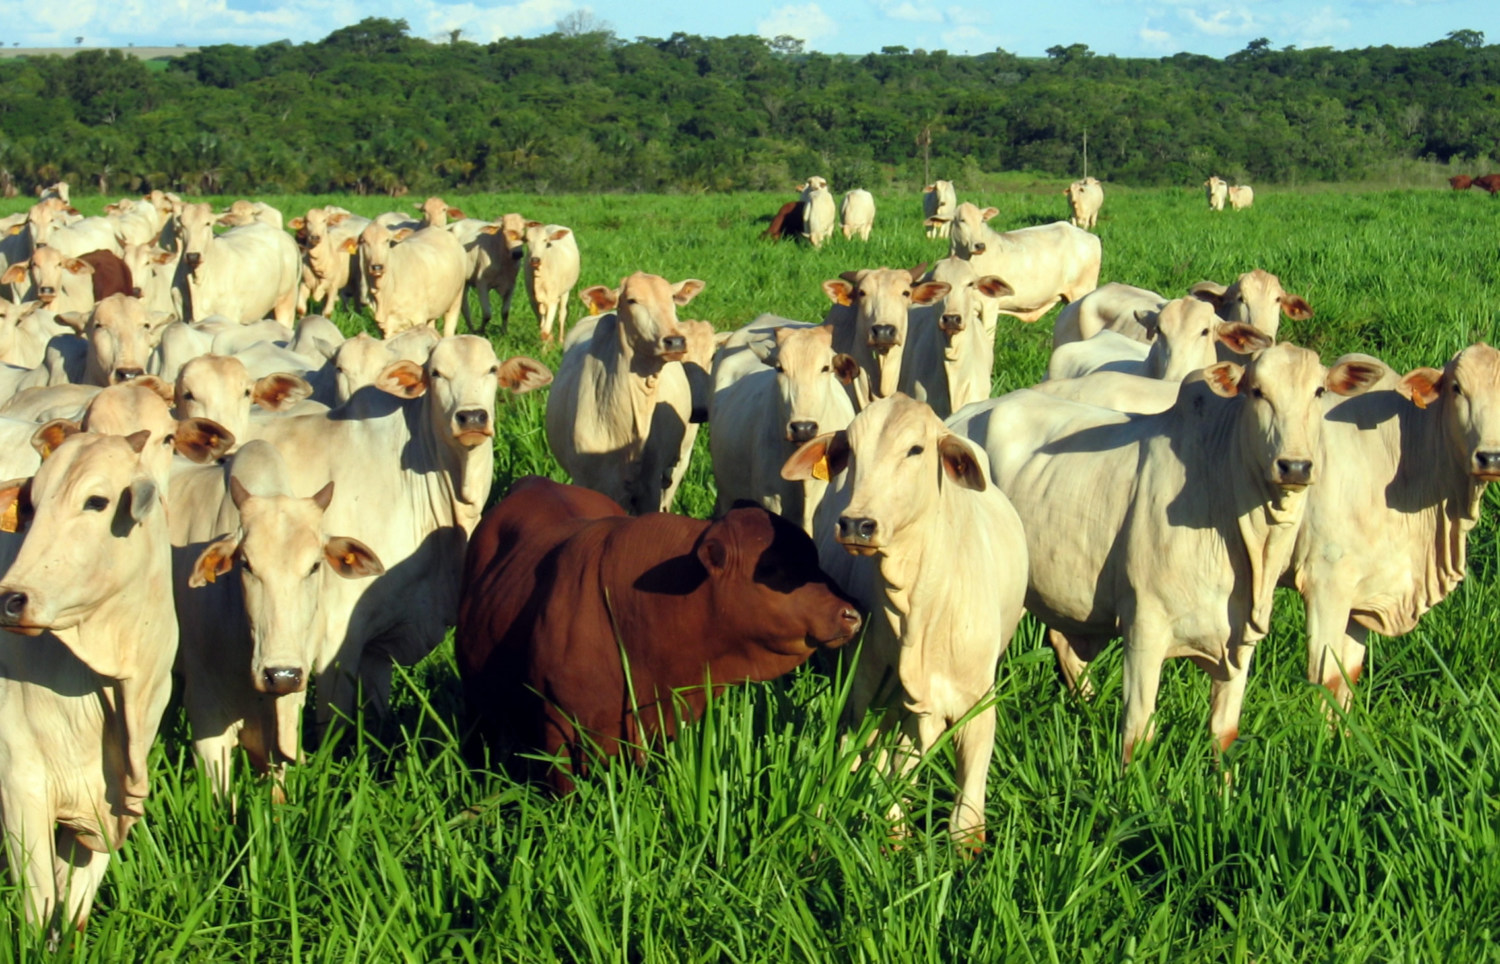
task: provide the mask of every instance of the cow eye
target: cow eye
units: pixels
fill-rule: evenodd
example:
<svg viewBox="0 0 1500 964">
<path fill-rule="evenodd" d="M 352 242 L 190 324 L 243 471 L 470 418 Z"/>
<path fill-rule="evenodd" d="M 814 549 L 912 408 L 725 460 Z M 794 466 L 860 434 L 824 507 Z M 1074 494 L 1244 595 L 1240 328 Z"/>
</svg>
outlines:
<svg viewBox="0 0 1500 964">
<path fill-rule="evenodd" d="M 499 370 L 498 365 L 493 365 L 489 371 L 489 374 L 494 375 L 498 375 Z"/>
<path fill-rule="evenodd" d="M 1320 385 L 1315 391 L 1315 397 L 1321 398 L 1325 394 L 1326 388 Z"/>
<path fill-rule="evenodd" d="M 775 367 L 775 372 L 779 374 L 784 373 L 784 366 L 778 363 Z"/>
<path fill-rule="evenodd" d="M 1463 392 L 1459 384 L 1455 381 L 1452 385 L 1452 391 L 1455 396 L 1462 396 Z"/>
<path fill-rule="evenodd" d="M 254 575 L 254 571 L 248 558 L 242 555 L 240 561 L 245 573 Z"/>
<path fill-rule="evenodd" d="M 832 371 L 831 365 L 824 365 L 821 370 L 824 373 L 828 373 Z"/>
<path fill-rule="evenodd" d="M 907 453 L 908 457 L 920 456 L 925 450 L 923 446 L 919 444 L 920 445 L 913 445 Z"/>
<path fill-rule="evenodd" d="M 250 389 L 247 388 L 244 393 L 244 397 L 251 397 L 252 393 Z"/>
<path fill-rule="evenodd" d="M 1252 396 L 1258 399 L 1264 398 L 1263 391 L 1257 387 L 1252 389 Z"/>
<path fill-rule="evenodd" d="M 109 499 L 102 496 L 95 495 L 87 498 L 83 507 L 85 511 L 100 512 L 106 509 L 109 504 Z"/>
<path fill-rule="evenodd" d="M 1211 333 L 1209 328 L 1204 328 L 1201 333 L 1202 336 L 1207 336 Z"/>
<path fill-rule="evenodd" d="M 321 561 L 315 561 L 310 570 L 309 575 L 315 575 L 320 571 L 321 567 Z"/>
<path fill-rule="evenodd" d="M 431 377 L 437 379 L 446 379 L 446 375 L 439 371 L 435 369 L 431 371 Z"/>
<path fill-rule="evenodd" d="M 183 393 L 183 399 L 186 401 L 195 401 L 195 395 L 190 391 Z"/>
</svg>

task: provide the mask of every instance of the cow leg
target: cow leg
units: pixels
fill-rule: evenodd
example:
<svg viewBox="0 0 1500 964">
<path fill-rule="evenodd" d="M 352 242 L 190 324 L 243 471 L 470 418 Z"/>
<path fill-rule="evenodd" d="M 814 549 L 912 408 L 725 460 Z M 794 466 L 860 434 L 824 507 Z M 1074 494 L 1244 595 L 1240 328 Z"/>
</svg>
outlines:
<svg viewBox="0 0 1500 964">
<path fill-rule="evenodd" d="M 196 759 L 200 770 L 208 781 L 218 799 L 228 799 L 231 782 L 233 751 L 238 741 L 237 735 L 232 728 L 216 735 L 195 738 L 193 745 Z"/>
<path fill-rule="evenodd" d="M 476 294 L 479 304 L 482 320 L 480 332 L 486 331 L 492 319 L 493 313 L 491 298 L 491 287 L 488 279 L 482 275 L 475 288 Z M 465 306 L 467 310 L 467 300 Z"/>
<path fill-rule="evenodd" d="M 296 318 L 296 308 L 297 294 L 296 290 L 292 289 L 283 294 L 275 303 L 273 307 L 273 315 L 276 321 L 290 328 L 294 326 Z"/>
<path fill-rule="evenodd" d="M 3 820 L 6 857 L 12 880 L 25 888 L 26 918 L 32 925 L 44 925 L 48 923 L 57 901 L 57 891 L 52 867 L 56 858 L 51 805 L 43 792 L 25 792 L 25 788 L 13 786 L 8 773 L 6 781 L 0 781 L 0 816 Z"/>
<path fill-rule="evenodd" d="M 1086 675 L 1090 662 L 1097 657 L 1108 639 L 1078 634 L 1071 634 L 1048 628 L 1048 638 L 1055 651 L 1059 669 L 1069 690 L 1085 700 L 1091 700 L 1094 694 L 1094 687 Z"/>
<path fill-rule="evenodd" d="M 508 324 L 514 292 L 514 284 L 508 289 L 503 292 L 501 298 L 501 334 L 504 335 L 508 329 Z"/>
<path fill-rule="evenodd" d="M 1154 715 L 1162 666 L 1165 657 L 1164 632 L 1145 632 L 1132 626 L 1126 630 L 1124 641 L 1123 691 L 1124 699 L 1123 722 L 1123 763 L 1129 765 L 1139 744 L 1154 737 Z"/>
<path fill-rule="evenodd" d="M 565 337 L 565 329 L 568 313 L 568 292 L 565 292 L 558 300 L 556 307 L 557 317 L 557 336 L 559 343 L 563 342 Z"/>
<path fill-rule="evenodd" d="M 1304 590 L 1308 645 L 1307 677 L 1309 682 L 1323 687 L 1329 697 L 1324 709 L 1331 725 L 1335 725 L 1339 710 L 1348 710 L 1352 697 L 1352 688 L 1362 669 L 1365 648 L 1364 643 L 1368 631 L 1349 618 L 1350 607 L 1345 594 L 1332 592 L 1330 587 L 1308 585 Z"/>
<path fill-rule="evenodd" d="M 454 300 L 443 313 L 443 337 L 450 338 L 456 334 L 458 318 L 462 310 L 466 305 L 466 296 L 467 288 L 463 286 Z"/>
<path fill-rule="evenodd" d="M 958 843 L 978 848 L 985 840 L 985 801 L 988 766 L 992 753 L 996 724 L 996 709 L 987 692 L 984 698 L 989 705 L 960 726 L 954 733 L 954 745 L 957 762 L 957 779 L 959 791 L 950 822 L 950 833 Z"/>
<path fill-rule="evenodd" d="M 67 894 L 63 920 L 81 932 L 85 928 L 96 892 L 103 880 L 109 861 L 109 853 L 93 851 L 81 844 L 75 831 L 60 827 L 57 831 L 56 847 L 54 861 L 55 888 L 58 894 Z"/>
<path fill-rule="evenodd" d="M 1239 735 L 1239 725 L 1251 663 L 1256 649 L 1255 645 L 1240 645 L 1240 668 L 1227 679 L 1214 678 L 1211 685 L 1210 708 L 1210 729 L 1220 753 L 1225 752 Z"/>
</svg>

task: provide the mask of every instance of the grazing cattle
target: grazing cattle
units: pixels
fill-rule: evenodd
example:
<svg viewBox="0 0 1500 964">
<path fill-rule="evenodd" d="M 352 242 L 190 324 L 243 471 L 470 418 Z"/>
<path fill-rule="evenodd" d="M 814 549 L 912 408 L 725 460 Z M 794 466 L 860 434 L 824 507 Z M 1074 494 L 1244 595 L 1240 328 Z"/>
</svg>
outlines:
<svg viewBox="0 0 1500 964">
<path fill-rule="evenodd" d="M 948 238 L 957 207 L 956 193 L 952 182 L 939 180 L 923 187 L 923 202 L 924 220 L 927 238 Z"/>
<path fill-rule="evenodd" d="M 339 304 L 348 304 L 360 297 L 360 274 L 358 252 L 348 250 L 346 242 L 355 241 L 370 223 L 369 219 L 326 207 L 310 209 L 304 217 L 292 219 L 291 226 L 302 233 L 303 270 L 297 296 L 297 312 L 299 316 L 307 313 L 311 302 L 319 303 L 322 311 L 330 312 Z"/>
<path fill-rule="evenodd" d="M 783 204 L 772 218 L 763 236 L 775 240 L 802 237 L 805 232 L 802 202 L 799 200 Z"/>
<path fill-rule="evenodd" d="M 1245 366 L 1219 362 L 1183 383 L 1175 406 L 1157 415 L 1130 416 L 1025 391 L 969 406 L 948 421 L 954 431 L 985 445 L 995 484 L 1008 495 L 1025 525 L 1031 568 L 1026 607 L 1046 625 L 1065 677 L 1074 688 L 1111 636 L 1124 640 L 1123 752 L 1127 763 L 1150 732 L 1162 663 L 1167 658 L 1187 656 L 1212 676 L 1210 727 L 1220 749 L 1236 739 L 1249 664 L 1257 641 L 1269 631 L 1274 585 L 1291 560 L 1308 490 L 1324 469 L 1320 446 L 1323 420 L 1318 398 L 1326 391 L 1352 396 L 1370 387 L 1385 372 L 1381 366 L 1346 360 L 1326 370 L 1312 351 L 1280 343 L 1251 358 Z"/>
<path fill-rule="evenodd" d="M 164 327 L 173 320 L 172 316 L 148 311 L 142 299 L 116 294 L 100 301 L 88 312 L 71 312 L 56 316 L 57 320 L 84 336 L 88 343 L 85 379 L 90 384 L 105 386 L 130 380 L 145 373 L 147 363 Z"/>
<path fill-rule="evenodd" d="M 1090 176 L 1068 184 L 1062 193 L 1068 198 L 1071 212 L 1070 223 L 1079 228 L 1090 229 L 1095 227 L 1104 197 L 1101 182 Z"/>
<path fill-rule="evenodd" d="M 752 500 L 785 517 L 812 534 L 813 513 L 826 487 L 826 478 L 788 482 L 781 477 L 781 467 L 798 446 L 819 435 L 844 429 L 856 415 L 848 387 L 858 376 L 858 365 L 852 356 L 833 351 L 833 326 L 775 328 L 772 343 L 757 342 L 754 349 L 765 365 L 714 393 L 709 444 L 717 490 L 716 515 L 722 515 L 741 499 Z"/>
<path fill-rule="evenodd" d="M 1474 180 L 1471 176 L 1463 174 L 1459 174 L 1449 178 L 1448 182 L 1452 190 L 1457 191 L 1466 191 L 1473 185 Z"/>
<path fill-rule="evenodd" d="M 128 383 L 104 388 L 91 398 L 78 425 L 83 431 L 106 435 L 127 436 L 143 430 L 148 433 L 148 440 L 141 454 L 141 461 L 164 495 L 170 491 L 174 456 L 180 455 L 197 464 L 210 463 L 225 455 L 237 441 L 222 425 L 205 418 L 176 418 L 169 409 L 172 388 L 151 375 Z M 72 431 L 73 425 L 53 423 L 52 428 L 61 433 Z M 50 437 L 42 440 L 56 445 Z"/>
<path fill-rule="evenodd" d="M 1027 322 L 1036 321 L 1060 301 L 1074 302 L 1096 288 L 1101 262 L 1101 243 L 1095 235 L 1061 221 L 1000 233 L 986 223 L 1000 212 L 992 207 L 981 210 L 967 201 L 957 207 L 950 236 L 951 256 L 970 260 L 979 276 L 998 276 L 1014 290 L 1000 301 L 997 310 Z"/>
<path fill-rule="evenodd" d="M 702 714 L 710 692 L 735 683 L 773 679 L 799 666 L 817 649 L 842 646 L 860 629 L 859 613 L 817 565 L 817 551 L 806 532 L 759 507 L 741 507 L 713 523 L 663 513 L 629 519 L 620 506 L 591 491 L 528 476 L 516 482 L 508 496 L 486 515 L 475 535 L 464 569 L 464 592 L 455 639 L 455 653 L 468 705 L 496 748 L 544 752 L 563 759 L 545 774 L 555 790 L 566 793 L 586 769 L 590 745 L 606 756 L 641 746 Z"/>
<path fill-rule="evenodd" d="M 1250 324 L 1222 321 L 1208 303 L 1192 298 L 1180 298 L 1167 303 L 1158 313 L 1155 327 L 1156 337 L 1147 345 L 1110 330 L 1104 330 L 1083 341 L 1069 343 L 1054 349 L 1049 362 L 1047 379 L 1069 379 L 1105 371 L 1119 372 L 1170 381 L 1182 381 L 1188 374 L 1216 362 L 1220 346 L 1240 356 L 1269 347 L 1274 340 Z"/>
<path fill-rule="evenodd" d="M 950 432 L 928 406 L 901 395 L 873 402 L 844 430 L 822 435 L 806 444 L 788 460 L 783 475 L 794 480 L 832 476 L 831 489 L 817 512 L 815 537 L 823 567 L 851 592 L 870 616 L 846 709 L 846 721 L 856 727 L 872 704 L 886 709 L 881 728 L 901 735 L 892 769 L 903 774 L 949 729 L 953 727 L 958 790 L 949 827 L 954 838 L 973 845 L 984 840 L 985 785 L 995 731 L 995 707 L 989 702 L 997 665 L 1021 618 L 1027 585 L 1027 541 L 1015 509 L 989 479 L 985 456 L 973 443 Z"/>
<path fill-rule="evenodd" d="M 165 220 L 158 208 L 148 201 L 126 198 L 105 206 L 105 216 L 112 224 L 116 238 L 121 245 L 153 243 L 162 230 Z"/>
<path fill-rule="evenodd" d="M 148 790 L 147 756 L 169 697 L 178 633 L 172 602 L 167 524 L 159 488 L 141 464 L 147 432 L 123 438 L 81 433 L 59 442 L 31 479 L 7 483 L 0 492 L 6 519 L 29 520 L 26 537 L 0 586 L 0 676 L 0 806 L 11 878 L 26 887 L 26 919 L 38 924 L 83 927 L 109 860 L 142 814 Z"/>
<path fill-rule="evenodd" d="M 1153 337 L 1157 314 L 1168 299 L 1156 292 L 1117 282 L 1112 282 L 1099 287 L 1063 308 L 1054 323 L 1053 350 L 1062 345 L 1091 338 L 1101 330 L 1111 330 L 1145 344 Z"/>
<path fill-rule="evenodd" d="M 468 268 L 467 283 L 477 293 L 482 319 L 477 331 L 487 331 L 493 312 L 490 293 L 498 293 L 501 300 L 501 332 L 506 332 L 513 297 L 525 253 L 526 219 L 518 213 L 507 213 L 491 223 L 472 218 L 459 220 L 447 227 L 458 238 L 466 253 Z M 474 331 L 468 299 L 464 299 L 462 311 L 465 323 Z"/>
<path fill-rule="evenodd" d="M 1227 182 L 1215 175 L 1208 178 L 1203 185 L 1206 190 L 1208 205 L 1212 211 L 1222 211 L 1228 194 L 1229 186 Z"/>
<path fill-rule="evenodd" d="M 236 324 L 220 318 L 187 324 L 179 322 L 169 323 L 162 328 L 147 369 L 169 384 L 174 384 L 179 371 L 190 359 L 204 354 L 241 355 L 260 344 L 286 345 L 294 338 L 293 332 L 273 319 L 244 325 Z M 316 367 L 319 362 L 306 358 L 299 358 L 294 362 L 280 366 L 299 368 Z"/>
<path fill-rule="evenodd" d="M 1500 174 L 1487 174 L 1473 179 L 1473 186 L 1481 188 L 1487 191 L 1492 196 L 1500 192 Z"/>
<path fill-rule="evenodd" d="M 1235 185 L 1228 188 L 1227 193 L 1229 203 L 1234 210 L 1241 210 L 1252 206 L 1254 199 L 1253 189 L 1247 185 Z"/>
<path fill-rule="evenodd" d="M 184 705 L 192 728 L 195 755 L 220 797 L 229 794 L 233 747 L 243 746 L 257 772 L 277 774 L 300 757 L 299 733 L 308 675 L 317 658 L 316 646 L 326 637 L 326 582 L 379 576 L 385 570 L 372 551 L 359 540 L 328 534 L 324 515 L 336 492 L 331 481 L 309 498 L 295 497 L 284 460 L 275 447 L 263 441 L 249 441 L 236 454 L 230 467 L 213 466 L 189 469 L 175 477 L 170 507 Z M 222 578 L 237 568 L 239 578 Z"/>
<path fill-rule="evenodd" d="M 374 580 L 335 580 L 326 586 L 327 636 L 318 642 L 316 662 L 306 670 L 317 682 L 319 728 L 326 727 L 335 714 L 352 715 L 358 683 L 381 712 L 387 704 L 392 662 L 413 663 L 430 653 L 456 618 L 464 548 L 487 500 L 494 475 L 494 408 L 499 387 L 519 394 L 547 384 L 552 376 L 543 365 L 523 357 L 500 362 L 488 340 L 465 334 L 438 343 L 423 366 L 404 360 L 389 365 L 374 384 L 332 412 L 282 416 L 259 423 L 257 436 L 275 445 L 287 458 L 291 492 L 306 497 L 333 481 L 338 493 L 325 514 L 325 530 L 357 539 L 378 556 L 388 571 Z"/>
<path fill-rule="evenodd" d="M 910 270 L 881 268 L 846 272 L 838 278 L 825 281 L 821 287 L 834 303 L 824 321 L 835 328 L 835 349 L 853 356 L 864 376 L 856 390 L 856 403 L 893 394 L 898 389 L 911 308 L 935 304 L 949 293 L 949 284 L 936 281 L 919 281 L 925 270 L 924 264 Z"/>
<path fill-rule="evenodd" d="M 1313 311 L 1304 297 L 1286 292 L 1277 276 L 1258 268 L 1243 274 L 1227 287 L 1211 281 L 1200 282 L 1191 288 L 1189 294 L 1214 306 L 1216 312 L 1223 320 L 1243 322 L 1252 325 L 1272 338 L 1276 338 L 1282 314 L 1292 320 L 1303 321 L 1313 317 Z"/>
<path fill-rule="evenodd" d="M 131 294 L 144 300 L 149 310 L 183 315 L 181 290 L 174 284 L 180 261 L 180 253 L 163 249 L 153 244 L 128 244 L 124 246 L 122 259 L 130 272 L 133 284 Z"/>
<path fill-rule="evenodd" d="M 909 320 L 907 347 L 902 358 L 898 390 L 931 406 L 941 419 L 965 405 L 991 396 L 997 315 L 991 309 L 998 299 L 1010 293 L 1010 287 L 995 276 L 979 277 L 969 261 L 950 257 L 936 263 L 923 280 L 946 283 L 950 289 L 938 302 L 913 308 Z"/>
<path fill-rule="evenodd" d="M 542 344 L 550 344 L 553 340 L 552 330 L 555 319 L 557 326 L 557 340 L 564 340 L 568 309 L 568 301 L 580 275 L 580 261 L 576 238 L 572 230 L 560 225 L 528 221 L 526 225 L 526 253 L 524 279 L 528 297 L 538 320 Z"/>
<path fill-rule="evenodd" d="M 121 257 L 109 251 L 90 252 L 75 258 L 65 257 L 50 246 L 36 249 L 29 262 L 14 263 L 0 277 L 0 283 L 12 283 L 19 287 L 29 280 L 30 287 L 22 300 L 35 300 L 56 312 L 89 310 L 97 301 L 114 294 L 133 294 L 135 288 L 129 267 Z"/>
<path fill-rule="evenodd" d="M 94 250 L 108 250 L 119 255 L 122 250 L 113 225 L 107 218 L 95 217 L 77 219 L 78 212 L 59 200 L 40 201 L 28 211 L 28 225 L 33 249 L 46 246 L 52 247 L 65 256 L 75 257 Z M 72 221 L 65 220 L 69 215 L 73 217 Z"/>
<path fill-rule="evenodd" d="M 836 212 L 832 192 L 828 189 L 826 180 L 819 176 L 812 176 L 801 189 L 803 235 L 814 248 L 820 248 L 825 241 L 832 236 L 836 226 Z"/>
<path fill-rule="evenodd" d="M 274 314 L 275 321 L 288 326 L 294 323 L 297 291 L 300 280 L 300 260 L 295 243 L 286 233 L 265 223 L 253 223 L 231 229 L 218 236 L 213 233 L 216 217 L 208 203 L 185 204 L 178 218 L 184 233 L 181 267 L 184 271 L 186 320 L 202 320 L 217 314 L 240 324 L 255 322 Z"/>
<path fill-rule="evenodd" d="M 1402 377 L 1389 375 L 1376 390 L 1350 399 L 1325 400 L 1324 475 L 1312 492 L 1291 563 L 1291 579 L 1305 599 L 1309 681 L 1326 687 L 1334 704 L 1347 709 L 1363 667 L 1368 632 L 1394 637 L 1410 631 L 1425 612 L 1443 600 L 1465 576 L 1467 535 L 1479 519 L 1488 483 L 1500 478 L 1500 351 L 1478 343 L 1456 353 L 1442 370 L 1419 368 Z"/>
<path fill-rule="evenodd" d="M 692 418 L 691 390 L 681 363 L 689 347 L 675 310 L 691 301 L 705 285 L 693 278 L 673 284 L 660 277 L 637 272 L 622 280 L 617 290 L 596 286 L 584 290 L 583 297 L 599 316 L 590 338 L 572 342 L 565 352 L 547 401 L 545 428 L 550 449 L 575 483 L 602 492 L 634 514 L 669 510 L 698 429 Z"/>
<path fill-rule="evenodd" d="M 239 440 L 249 440 L 252 405 L 271 412 L 287 411 L 314 392 L 307 380 L 296 374 L 281 372 L 254 378 L 239 357 L 208 354 L 191 359 L 181 367 L 176 377 L 174 399 L 178 415 L 184 418 L 193 417 L 210 419 L 224 426 Z"/>
<path fill-rule="evenodd" d="M 356 244 L 352 239 L 344 242 L 345 252 L 358 251 L 365 286 L 368 291 L 375 321 L 387 339 L 405 329 L 442 319 L 444 337 L 453 337 L 464 297 L 466 264 L 463 248 L 458 239 L 441 226 L 427 226 L 414 231 L 405 227 L 393 232 L 376 222 L 365 227 Z"/>
<path fill-rule="evenodd" d="M 862 241 L 868 241 L 875 215 L 875 202 L 869 191 L 862 189 L 853 189 L 846 193 L 841 205 L 840 216 L 842 233 L 846 240 L 850 240 L 857 233 Z"/>
</svg>

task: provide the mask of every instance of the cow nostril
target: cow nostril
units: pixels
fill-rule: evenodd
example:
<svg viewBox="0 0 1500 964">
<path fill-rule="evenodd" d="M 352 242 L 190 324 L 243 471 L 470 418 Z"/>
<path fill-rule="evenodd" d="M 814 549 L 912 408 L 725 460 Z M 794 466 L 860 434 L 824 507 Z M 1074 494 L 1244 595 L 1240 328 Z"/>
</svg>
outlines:
<svg viewBox="0 0 1500 964">
<path fill-rule="evenodd" d="M 860 625 L 861 619 L 859 614 L 856 610 L 849 608 L 845 608 L 840 615 L 841 620 L 847 624 L 852 628 L 856 628 Z"/>
<path fill-rule="evenodd" d="M 873 538 L 877 529 L 877 524 L 875 520 L 863 517 L 855 518 L 844 516 L 837 520 L 838 535 L 841 540 L 850 541 L 868 541 Z"/>
<path fill-rule="evenodd" d="M 28 596 L 22 592 L 9 592 L 0 597 L 0 611 L 6 620 L 12 622 L 18 621 L 24 612 L 28 602 Z"/>
<path fill-rule="evenodd" d="M 896 341 L 896 330 L 894 325 L 873 325 L 870 330 L 870 344 L 875 345 L 894 345 Z"/>
<path fill-rule="evenodd" d="M 1479 451 L 1475 453 L 1475 460 L 1477 467 L 1489 471 L 1500 470 L 1500 451 L 1489 450 L 1491 451 Z"/>
<path fill-rule="evenodd" d="M 973 253 L 983 253 L 986 249 L 986 245 L 983 243 L 977 243 L 972 246 Z"/>
<path fill-rule="evenodd" d="M 814 421 L 798 420 L 789 423 L 788 428 L 789 440 L 796 443 L 804 443 L 817 436 L 818 423 Z"/>
<path fill-rule="evenodd" d="M 300 668 L 292 668 L 281 667 L 277 668 L 268 668 L 264 671 L 263 675 L 267 691 L 277 695 L 283 695 L 299 691 L 302 687 L 303 673 Z"/>
<path fill-rule="evenodd" d="M 471 409 L 458 412 L 456 418 L 459 427 L 464 430 L 481 429 L 487 427 L 489 420 L 488 412 L 482 409 Z"/>
<path fill-rule="evenodd" d="M 1312 465 L 1311 460 L 1291 459 L 1280 459 L 1276 462 L 1281 479 L 1286 482 L 1305 482 L 1310 478 Z"/>
<path fill-rule="evenodd" d="M 686 350 L 686 341 L 685 336 L 668 336 L 662 339 L 663 351 L 670 353 L 682 352 Z"/>
<path fill-rule="evenodd" d="M 121 382 L 128 381 L 143 375 L 144 371 L 140 368 L 118 368 L 114 371 L 116 383 Z"/>
</svg>

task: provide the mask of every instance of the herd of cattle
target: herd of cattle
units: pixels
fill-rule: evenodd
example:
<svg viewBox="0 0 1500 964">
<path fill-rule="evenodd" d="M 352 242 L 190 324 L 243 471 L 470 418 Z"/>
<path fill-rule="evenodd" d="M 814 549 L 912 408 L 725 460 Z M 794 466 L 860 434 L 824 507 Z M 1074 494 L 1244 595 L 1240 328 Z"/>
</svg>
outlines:
<svg viewBox="0 0 1500 964">
<path fill-rule="evenodd" d="M 959 766 L 952 834 L 980 841 L 996 708 L 987 700 L 999 659 L 1026 610 L 1044 622 L 1068 686 L 1089 693 L 1088 665 L 1111 638 L 1124 637 L 1124 760 L 1150 736 L 1162 661 L 1186 655 L 1213 678 L 1210 728 L 1220 748 L 1234 741 L 1255 644 L 1269 632 L 1273 589 L 1292 584 L 1307 600 L 1308 676 L 1347 707 L 1369 633 L 1402 634 L 1459 582 L 1486 483 L 1500 477 L 1500 355 L 1484 344 L 1403 376 L 1365 354 L 1333 361 L 1276 339 L 1281 318 L 1306 319 L 1313 309 L 1261 268 L 1171 298 L 1122 283 L 1100 285 L 1099 182 L 1087 178 L 1067 189 L 1074 220 L 997 232 L 997 210 L 959 202 L 946 181 L 924 191 L 927 232 L 949 238 L 950 256 L 929 267 L 855 269 L 821 285 L 831 305 L 821 324 L 763 315 L 729 333 L 678 316 L 705 285 L 640 273 L 580 292 L 588 317 L 564 330 L 580 260 L 572 230 L 508 214 L 486 223 L 430 198 L 419 220 L 316 208 L 282 226 L 280 211 L 243 201 L 223 212 L 156 193 L 80 219 L 59 184 L 0 243 L 10 301 L 0 302 L 0 490 L 0 730 L 0 802 L 11 874 L 26 885 L 30 920 L 83 924 L 111 854 L 143 812 L 149 755 L 177 670 L 199 764 L 225 796 L 237 748 L 273 780 L 301 757 L 301 716 L 315 680 L 314 728 L 356 712 L 359 692 L 383 709 L 394 663 L 420 660 L 456 625 L 456 659 L 478 732 L 564 791 L 594 752 L 637 747 L 701 712 L 710 686 L 775 677 L 864 633 L 846 720 L 879 706 L 895 746 L 877 765 L 904 772 L 951 727 Z M 548 386 L 545 437 L 574 486 L 523 478 L 490 512 L 497 394 Z M 1048 376 L 1033 388 L 990 399 L 999 316 L 1034 322 L 1060 303 Z M 486 337 L 453 333 L 476 290 L 484 332 L 498 291 L 503 325 L 521 278 L 548 340 L 561 342 L 556 372 L 525 356 L 501 360 Z M 669 514 L 701 424 L 707 422 L 718 501 L 715 522 Z M 347 338 L 308 305 L 367 304 L 384 336 Z M 804 229 L 830 232 L 833 201 L 822 178 L 808 179 Z M 874 201 L 849 195 L 845 235 L 869 231 Z"/>
</svg>

